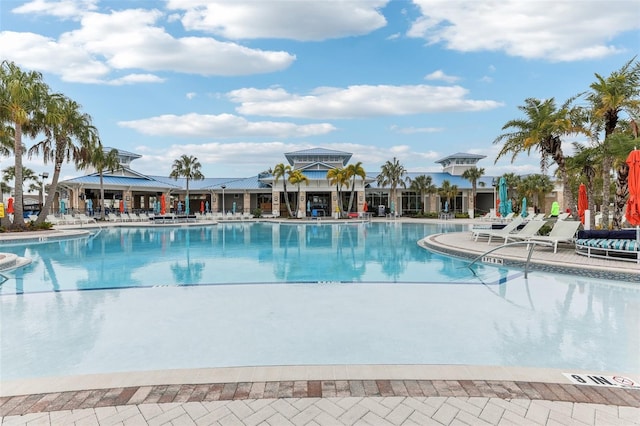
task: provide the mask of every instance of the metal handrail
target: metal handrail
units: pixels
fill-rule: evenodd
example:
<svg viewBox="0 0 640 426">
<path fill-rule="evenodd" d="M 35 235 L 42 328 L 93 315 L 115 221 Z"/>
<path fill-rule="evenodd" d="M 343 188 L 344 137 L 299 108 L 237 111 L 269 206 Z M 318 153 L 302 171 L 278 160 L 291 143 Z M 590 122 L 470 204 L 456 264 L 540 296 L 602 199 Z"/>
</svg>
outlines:
<svg viewBox="0 0 640 426">
<path fill-rule="evenodd" d="M 528 273 L 528 269 L 530 261 L 535 245 L 540 245 L 550 247 L 554 245 L 552 243 L 537 241 L 515 241 L 517 242 L 506 243 L 500 246 L 495 247 L 480 255 L 473 259 L 467 266 L 470 270 L 472 265 L 482 258 L 491 253 L 505 247 L 516 245 L 520 245 L 527 244 L 528 248 L 528 252 L 527 259 L 525 264 L 524 275 L 526 280 Z"/>
</svg>

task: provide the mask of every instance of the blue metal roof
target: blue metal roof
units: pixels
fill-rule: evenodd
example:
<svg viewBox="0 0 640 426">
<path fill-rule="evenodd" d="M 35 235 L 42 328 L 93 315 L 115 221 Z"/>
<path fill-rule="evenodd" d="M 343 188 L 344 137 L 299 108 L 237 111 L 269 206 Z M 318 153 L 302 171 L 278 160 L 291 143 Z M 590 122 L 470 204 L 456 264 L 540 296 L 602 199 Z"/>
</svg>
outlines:
<svg viewBox="0 0 640 426">
<path fill-rule="evenodd" d="M 430 176 L 432 180 L 432 184 L 437 187 L 441 187 L 444 181 L 448 180 L 451 185 L 456 185 L 460 189 L 471 189 L 472 186 L 470 181 L 459 175 L 453 175 L 443 172 L 410 172 L 405 175 L 412 180 L 422 175 Z M 485 188 L 491 188 L 492 184 L 493 176 L 484 176 L 477 180 L 477 187 L 482 188 L 483 183 Z M 377 176 L 372 178 L 375 180 L 369 185 L 369 188 L 385 188 L 377 186 Z M 410 185 L 410 181 L 406 184 L 408 189 Z"/>
<path fill-rule="evenodd" d="M 152 188 L 163 188 L 170 189 L 179 188 L 179 185 L 174 184 L 170 184 L 156 180 L 152 178 L 139 177 L 117 176 L 105 175 L 103 178 L 103 186 L 126 186 Z M 70 179 L 60 182 L 62 184 L 67 184 L 76 183 L 81 184 L 100 185 L 100 178 L 98 174 L 93 174 Z"/>
<path fill-rule="evenodd" d="M 481 155 L 468 153 L 457 153 L 445 157 L 441 159 L 436 161 L 436 163 L 441 163 L 451 159 L 475 159 L 479 160 L 487 157 L 485 155 Z"/>
</svg>

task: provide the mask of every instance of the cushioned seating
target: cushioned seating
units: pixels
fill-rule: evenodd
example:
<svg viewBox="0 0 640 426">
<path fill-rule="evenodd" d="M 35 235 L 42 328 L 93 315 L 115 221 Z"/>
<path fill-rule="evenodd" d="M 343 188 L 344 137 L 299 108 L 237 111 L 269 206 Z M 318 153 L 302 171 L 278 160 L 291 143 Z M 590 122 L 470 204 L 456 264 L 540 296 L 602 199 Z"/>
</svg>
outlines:
<svg viewBox="0 0 640 426">
<path fill-rule="evenodd" d="M 636 230 L 627 230 L 605 231 L 580 231 L 576 243 L 576 253 L 590 257 L 607 257 L 614 258 L 619 260 L 632 261 L 640 263 L 640 242 L 637 238 Z"/>
</svg>

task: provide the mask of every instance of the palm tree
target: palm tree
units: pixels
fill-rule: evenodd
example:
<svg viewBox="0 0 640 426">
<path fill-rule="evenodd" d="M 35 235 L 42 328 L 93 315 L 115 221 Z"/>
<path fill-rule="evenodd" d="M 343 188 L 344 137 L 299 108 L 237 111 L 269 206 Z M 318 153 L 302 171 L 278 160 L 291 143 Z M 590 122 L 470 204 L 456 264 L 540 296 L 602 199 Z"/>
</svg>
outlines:
<svg viewBox="0 0 640 426">
<path fill-rule="evenodd" d="M 454 212 L 456 207 L 450 202 L 452 198 L 455 202 L 455 198 L 458 193 L 458 188 L 456 185 L 452 185 L 448 180 L 444 180 L 441 186 L 438 191 L 440 196 L 445 198 L 451 207 Z"/>
<path fill-rule="evenodd" d="M 7 122 L 12 129 L 8 131 L 4 126 L 2 140 L 10 133 L 13 138 L 13 145 L 12 150 L 15 157 L 14 163 L 15 171 L 15 215 L 12 227 L 21 228 L 25 225 L 23 214 L 23 170 L 22 159 L 24 151 L 22 140 L 23 133 L 35 138 L 42 128 L 38 118 L 43 116 L 39 113 L 43 108 L 43 102 L 49 95 L 49 88 L 43 81 L 42 74 L 34 71 L 24 72 L 14 63 L 4 60 L 0 65 L 0 122 L 5 126 Z"/>
<path fill-rule="evenodd" d="M 518 190 L 529 198 L 533 198 L 535 195 L 537 205 L 540 211 L 545 212 L 545 198 L 546 194 L 553 190 L 554 186 L 549 176 L 540 174 L 532 174 L 534 175 L 529 175 L 522 178 Z"/>
<path fill-rule="evenodd" d="M 94 168 L 99 175 L 100 189 L 100 213 L 100 219 L 105 221 L 105 210 L 104 181 L 103 183 L 104 172 L 108 170 L 112 173 L 122 167 L 119 160 L 118 150 L 114 149 L 110 149 L 108 153 L 100 143 L 94 146 L 87 146 L 82 149 L 81 158 L 79 169 Z"/>
<path fill-rule="evenodd" d="M 485 174 L 485 168 L 478 168 L 474 166 L 464 171 L 462 175 L 463 178 L 471 182 L 472 186 L 472 203 L 471 210 L 475 211 L 476 207 L 476 196 L 478 180 Z M 483 182 L 479 183 L 484 186 Z"/>
<path fill-rule="evenodd" d="M 175 180 L 183 176 L 186 180 L 185 214 L 189 215 L 189 184 L 190 180 L 204 180 L 204 175 L 200 172 L 201 164 L 195 156 L 183 155 L 178 159 L 175 160 L 172 166 L 172 170 L 169 176 Z"/>
<path fill-rule="evenodd" d="M 362 166 L 362 162 L 357 162 L 346 167 L 346 173 L 347 177 L 351 180 L 351 191 L 349 199 L 348 210 L 346 211 L 350 212 L 352 211 L 355 189 L 356 180 L 359 176 L 364 183 L 366 177 L 366 173 L 364 168 Z"/>
<path fill-rule="evenodd" d="M 574 155 L 567 158 L 568 173 L 572 173 L 576 176 L 575 181 L 576 192 L 580 182 L 585 184 L 587 191 L 587 197 L 590 211 L 595 212 L 595 200 L 594 179 L 598 170 L 598 164 L 601 164 L 600 151 L 593 147 L 587 147 L 579 143 L 573 142 L 574 151 Z M 590 215 L 590 228 L 595 229 L 595 214 Z"/>
<path fill-rule="evenodd" d="M 420 194 L 420 198 L 422 205 L 422 209 L 425 214 L 427 211 L 427 204 L 425 198 L 425 194 L 432 194 L 437 192 L 437 188 L 432 183 L 432 177 L 425 175 L 420 175 L 415 178 L 410 180 L 410 185 L 409 189 Z"/>
<path fill-rule="evenodd" d="M 379 186 L 383 187 L 387 186 L 390 187 L 390 208 L 395 206 L 397 201 L 396 188 L 400 186 L 406 189 L 406 184 L 410 179 L 406 176 L 407 172 L 404 166 L 394 157 L 392 161 L 388 161 L 381 166 L 381 172 L 376 179 Z M 392 213 L 395 213 L 396 209 L 392 209 Z"/>
<path fill-rule="evenodd" d="M 612 72 L 610 76 L 606 78 L 596 73 L 596 81 L 589 86 L 591 90 L 586 97 L 591 105 L 591 111 L 593 119 L 604 123 L 604 140 L 601 145 L 603 157 L 603 168 L 602 172 L 603 186 L 603 201 L 602 214 L 603 226 L 606 230 L 608 225 L 610 194 L 610 184 L 613 156 L 610 150 L 610 138 L 616 130 L 622 112 L 626 112 L 631 116 L 637 116 L 638 109 L 640 109 L 640 63 L 633 58 L 617 71 Z"/>
<path fill-rule="evenodd" d="M 10 166 L 2 170 L 3 194 L 8 192 L 10 195 L 12 188 L 5 183 L 13 180 L 15 181 L 15 166 Z M 27 167 L 23 167 L 23 186 L 29 181 L 33 181 L 37 182 L 38 178 L 33 170 Z M 8 216 L 5 216 L 4 221 L 2 224 L 3 227 L 10 227 L 11 225 Z M 15 197 L 14 199 L 14 213 L 15 211 Z M 30 191 L 33 183 L 29 187 Z M 14 221 L 15 223 L 15 216 Z"/>
<path fill-rule="evenodd" d="M 81 161 L 81 147 L 98 143 L 98 130 L 93 126 L 91 117 L 87 114 L 80 111 L 80 105 L 74 101 L 64 96 L 56 94 L 48 98 L 46 104 L 46 110 L 43 117 L 45 139 L 30 148 L 29 155 L 38 155 L 42 151 L 44 163 L 52 161 L 54 165 L 54 170 L 50 186 L 49 195 L 46 199 L 42 210 L 36 222 L 39 223 L 43 222 L 46 216 L 45 212 L 50 211 L 57 188 L 62 165 L 66 161 L 73 161 L 78 165 Z"/>
<path fill-rule="evenodd" d="M 300 187 L 301 183 L 309 184 L 309 179 L 303 174 L 301 170 L 293 170 L 289 173 L 288 180 L 292 185 L 297 185 L 298 193 L 296 205 L 296 211 L 298 215 L 300 211 Z"/>
<path fill-rule="evenodd" d="M 291 165 L 286 165 L 282 163 L 278 163 L 273 169 L 274 183 L 277 183 L 281 177 L 283 180 L 283 189 L 285 202 L 289 217 L 293 217 L 293 213 L 290 205 L 289 198 L 287 192 L 287 188 L 286 184 L 288 179 L 288 176 L 292 170 Z"/>
<path fill-rule="evenodd" d="M 502 130 L 512 129 L 511 132 L 502 134 L 494 140 L 493 144 L 504 143 L 496 158 L 496 162 L 503 156 L 512 153 L 511 162 L 513 163 L 518 154 L 522 152 L 530 153 L 532 149 L 540 151 L 541 157 L 541 169 L 544 173 L 549 165 L 549 158 L 556 163 L 563 186 L 563 197 L 565 205 L 574 206 L 573 198 L 566 171 L 566 160 L 561 145 L 561 136 L 582 133 L 588 133 L 578 121 L 578 109 L 570 106 L 574 98 L 569 99 L 558 109 L 553 98 L 542 101 L 534 98 L 527 98 L 523 106 L 517 107 L 524 113 L 527 118 L 510 120 L 503 126 Z"/>
<path fill-rule="evenodd" d="M 336 185 L 337 195 L 338 200 L 337 204 L 340 214 L 343 212 L 342 187 L 348 185 L 349 179 L 346 169 L 342 168 L 336 168 L 330 169 L 327 173 L 327 177 L 330 185 Z"/>
</svg>

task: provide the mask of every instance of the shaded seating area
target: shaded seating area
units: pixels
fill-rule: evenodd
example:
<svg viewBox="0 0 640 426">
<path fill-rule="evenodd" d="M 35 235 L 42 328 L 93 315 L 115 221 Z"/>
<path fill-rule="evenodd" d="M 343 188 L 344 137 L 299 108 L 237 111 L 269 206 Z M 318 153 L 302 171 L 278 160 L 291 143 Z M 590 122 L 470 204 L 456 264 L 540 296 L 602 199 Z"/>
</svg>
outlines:
<svg viewBox="0 0 640 426">
<path fill-rule="evenodd" d="M 579 231 L 577 236 L 575 249 L 577 254 L 583 255 L 588 257 L 609 258 L 640 263 L 640 242 L 639 231 L 635 229 L 626 229 L 624 230 L 603 230 Z"/>
</svg>

